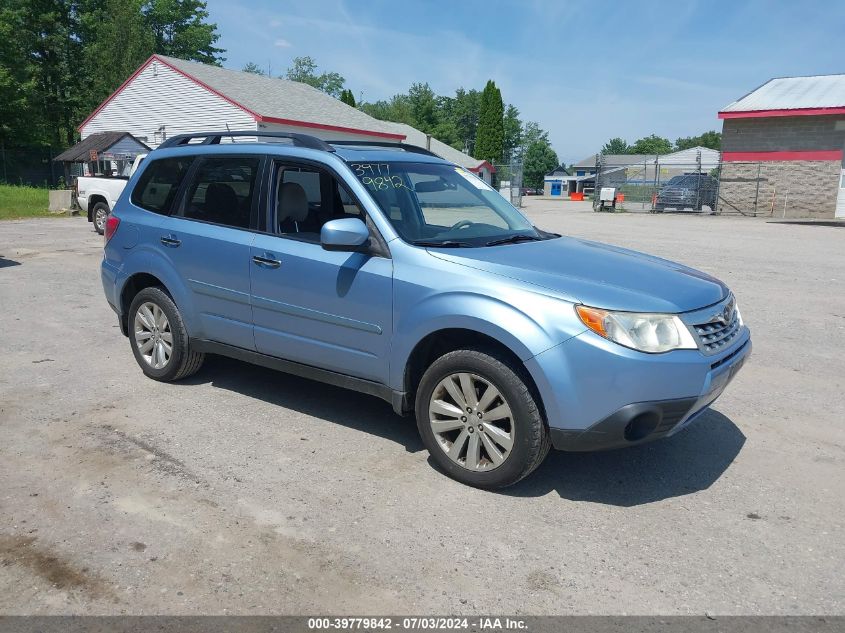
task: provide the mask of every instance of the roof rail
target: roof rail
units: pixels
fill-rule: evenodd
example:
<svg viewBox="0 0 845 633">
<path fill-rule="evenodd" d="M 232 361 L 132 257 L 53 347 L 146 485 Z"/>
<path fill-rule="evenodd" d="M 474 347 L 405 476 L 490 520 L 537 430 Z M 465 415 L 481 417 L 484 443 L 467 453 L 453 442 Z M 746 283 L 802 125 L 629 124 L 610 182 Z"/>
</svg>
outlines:
<svg viewBox="0 0 845 633">
<path fill-rule="evenodd" d="M 231 137 L 234 142 L 235 137 L 283 138 L 290 139 L 295 146 L 331 152 L 336 151 L 333 147 L 324 141 L 314 136 L 299 133 L 285 132 L 263 132 L 259 130 L 252 130 L 248 131 L 221 131 L 180 134 L 167 139 L 157 147 L 160 149 L 188 145 L 192 139 L 204 138 L 200 145 L 219 144 L 222 138 Z"/>
<path fill-rule="evenodd" d="M 395 143 L 380 141 L 346 140 L 329 140 L 328 143 L 336 146 L 371 147 L 395 149 L 400 149 L 409 152 L 422 154 L 440 158 L 440 156 L 429 150 L 415 145 L 400 143 Z"/>
</svg>

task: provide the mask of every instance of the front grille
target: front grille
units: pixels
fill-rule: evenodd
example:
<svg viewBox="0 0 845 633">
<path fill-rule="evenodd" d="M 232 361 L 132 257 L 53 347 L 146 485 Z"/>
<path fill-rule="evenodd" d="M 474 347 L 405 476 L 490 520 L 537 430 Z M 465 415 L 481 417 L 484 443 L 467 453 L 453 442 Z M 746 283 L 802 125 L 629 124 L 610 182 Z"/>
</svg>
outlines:
<svg viewBox="0 0 845 633">
<path fill-rule="evenodd" d="M 692 325 L 696 334 L 702 351 L 706 354 L 714 354 L 728 347 L 739 334 L 741 328 L 734 300 L 732 298 L 725 306 L 722 311 L 713 317 L 708 322 Z"/>
</svg>

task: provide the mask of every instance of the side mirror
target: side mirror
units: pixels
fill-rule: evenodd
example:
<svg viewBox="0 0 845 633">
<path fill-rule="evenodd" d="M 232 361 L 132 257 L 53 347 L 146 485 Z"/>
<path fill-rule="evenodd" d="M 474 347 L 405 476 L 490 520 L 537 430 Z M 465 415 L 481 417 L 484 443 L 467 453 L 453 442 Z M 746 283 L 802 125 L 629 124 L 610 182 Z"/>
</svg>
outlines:
<svg viewBox="0 0 845 633">
<path fill-rule="evenodd" d="M 320 240 L 322 248 L 329 251 L 364 252 L 368 250 L 370 236 L 368 228 L 363 221 L 357 218 L 346 218 L 329 221 L 322 226 Z"/>
</svg>

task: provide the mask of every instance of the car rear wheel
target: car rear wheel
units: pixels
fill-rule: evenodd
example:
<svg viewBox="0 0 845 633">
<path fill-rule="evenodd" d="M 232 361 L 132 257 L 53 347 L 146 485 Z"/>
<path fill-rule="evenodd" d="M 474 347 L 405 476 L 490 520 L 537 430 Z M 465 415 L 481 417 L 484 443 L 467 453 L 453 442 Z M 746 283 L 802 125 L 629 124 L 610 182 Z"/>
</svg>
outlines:
<svg viewBox="0 0 845 633">
<path fill-rule="evenodd" d="M 189 337 L 178 309 L 168 294 L 160 287 L 149 287 L 140 291 L 133 300 L 128 313 L 129 337 L 133 354 L 142 370 L 147 376 L 156 380 L 168 382 L 178 380 L 190 376 L 199 370 L 204 360 L 204 353 L 191 351 Z"/>
<path fill-rule="evenodd" d="M 416 417 L 419 431 L 433 461 L 451 477 L 463 483 L 480 488 L 494 489 L 513 485 L 528 475 L 541 464 L 550 449 L 550 438 L 538 406 L 523 370 L 493 351 L 465 349 L 447 353 L 430 366 L 420 382 L 416 398 Z"/>
<path fill-rule="evenodd" d="M 106 224 L 110 211 L 109 206 L 104 202 L 99 202 L 94 205 L 92 212 L 92 218 L 94 229 L 98 234 L 103 235 L 105 230 Z"/>
</svg>

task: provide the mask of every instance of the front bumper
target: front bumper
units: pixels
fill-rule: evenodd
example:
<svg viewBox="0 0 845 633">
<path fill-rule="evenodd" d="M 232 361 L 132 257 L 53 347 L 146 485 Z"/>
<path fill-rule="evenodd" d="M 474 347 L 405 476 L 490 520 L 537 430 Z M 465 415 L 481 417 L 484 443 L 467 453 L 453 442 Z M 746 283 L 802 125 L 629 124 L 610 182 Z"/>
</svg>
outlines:
<svg viewBox="0 0 845 633">
<path fill-rule="evenodd" d="M 706 356 L 697 350 L 678 350 L 664 354 L 646 354 L 622 347 L 590 332 L 586 332 L 529 360 L 526 364 L 539 389 L 548 421 L 553 446 L 558 450 L 577 451 L 605 450 L 629 446 L 673 435 L 692 421 L 719 397 L 750 355 L 752 345 L 748 329 L 744 327 L 735 343 L 718 355 Z"/>
</svg>

